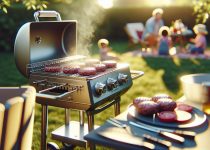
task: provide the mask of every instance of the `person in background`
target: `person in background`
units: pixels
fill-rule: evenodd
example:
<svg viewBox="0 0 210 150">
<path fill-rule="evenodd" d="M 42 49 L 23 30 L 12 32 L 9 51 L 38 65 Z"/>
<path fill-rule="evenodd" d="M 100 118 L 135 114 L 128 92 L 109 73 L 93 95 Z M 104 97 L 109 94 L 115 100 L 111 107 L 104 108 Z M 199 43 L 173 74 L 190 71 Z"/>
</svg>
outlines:
<svg viewBox="0 0 210 150">
<path fill-rule="evenodd" d="M 169 55 L 169 51 L 171 43 L 171 38 L 169 37 L 170 31 L 169 27 L 165 26 L 164 26 L 160 28 L 159 33 L 160 36 L 158 42 L 158 54 L 161 55 Z"/>
<path fill-rule="evenodd" d="M 158 36 L 159 29 L 163 26 L 164 26 L 164 23 L 162 19 L 163 11 L 161 8 L 157 8 L 155 9 L 154 9 L 152 13 L 152 17 L 149 18 L 146 22 L 144 31 L 143 36 L 143 40 L 147 42 L 150 47 L 155 50 L 157 44 Z"/>
<path fill-rule="evenodd" d="M 204 50 L 206 49 L 207 43 L 206 37 L 205 37 L 208 33 L 208 32 L 205 25 L 203 24 L 199 24 L 195 25 L 193 29 L 196 35 L 197 36 L 193 39 L 190 39 L 190 43 L 191 42 L 195 44 L 188 44 L 187 47 L 188 51 L 192 54 L 204 54 Z"/>
<path fill-rule="evenodd" d="M 100 39 L 98 42 L 98 46 L 100 50 L 99 49 L 100 55 L 100 59 L 101 61 L 108 60 L 119 60 L 119 59 L 118 56 L 117 58 L 115 54 L 111 53 L 112 50 L 110 46 L 109 48 L 109 41 L 106 39 Z"/>
</svg>

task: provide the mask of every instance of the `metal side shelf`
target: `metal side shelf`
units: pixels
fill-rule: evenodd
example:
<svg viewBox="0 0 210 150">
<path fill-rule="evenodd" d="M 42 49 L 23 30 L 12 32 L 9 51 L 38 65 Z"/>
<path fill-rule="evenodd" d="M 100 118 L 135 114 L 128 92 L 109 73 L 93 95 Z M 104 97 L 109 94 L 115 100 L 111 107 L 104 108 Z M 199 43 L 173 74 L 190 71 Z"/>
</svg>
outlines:
<svg viewBox="0 0 210 150">
<path fill-rule="evenodd" d="M 74 145 L 76 145 L 82 147 L 87 148 L 88 144 L 86 140 L 84 140 L 84 137 L 87 133 L 88 135 L 88 124 L 84 123 L 84 125 L 81 125 L 80 122 L 76 121 L 70 121 L 68 125 L 64 125 L 51 132 L 51 136 L 53 140 L 55 140 L 59 141 L 63 143 Z M 96 129 L 100 126 L 95 125 L 94 128 L 95 129 Z"/>
</svg>

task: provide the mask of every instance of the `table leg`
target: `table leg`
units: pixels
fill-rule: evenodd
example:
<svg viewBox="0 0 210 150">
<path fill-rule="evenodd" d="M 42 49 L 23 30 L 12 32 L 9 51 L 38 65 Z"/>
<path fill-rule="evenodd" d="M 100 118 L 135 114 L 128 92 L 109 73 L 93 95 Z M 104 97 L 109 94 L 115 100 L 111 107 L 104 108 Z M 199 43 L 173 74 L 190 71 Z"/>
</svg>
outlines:
<svg viewBox="0 0 210 150">
<path fill-rule="evenodd" d="M 90 113 L 87 113 L 88 125 L 88 130 L 89 132 L 94 129 L 94 115 Z"/>
<path fill-rule="evenodd" d="M 47 150 L 47 140 L 46 142 L 47 138 L 48 123 L 48 106 L 46 105 L 42 105 L 42 112 L 41 127 L 41 150 Z"/>
<path fill-rule="evenodd" d="M 81 110 L 79 112 L 79 119 L 80 125 L 83 125 L 84 127 L 84 112 L 85 111 Z"/>
<path fill-rule="evenodd" d="M 114 105 L 114 110 L 115 116 L 116 116 L 120 114 L 120 97 L 119 97 L 115 100 L 117 101 Z"/>
<path fill-rule="evenodd" d="M 70 109 L 65 109 L 65 125 L 69 125 L 70 117 Z"/>
</svg>

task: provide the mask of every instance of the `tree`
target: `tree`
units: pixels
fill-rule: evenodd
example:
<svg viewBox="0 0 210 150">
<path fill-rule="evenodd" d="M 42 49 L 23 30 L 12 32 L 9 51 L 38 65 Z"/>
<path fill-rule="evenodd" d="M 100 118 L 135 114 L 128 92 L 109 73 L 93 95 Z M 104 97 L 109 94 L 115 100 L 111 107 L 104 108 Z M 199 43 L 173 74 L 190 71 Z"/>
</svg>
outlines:
<svg viewBox="0 0 210 150">
<path fill-rule="evenodd" d="M 205 23 L 209 17 L 210 13 L 210 0 L 193 0 L 194 10 L 195 15 L 196 13 L 196 22 L 199 23 Z"/>
<path fill-rule="evenodd" d="M 47 8 L 48 2 L 44 0 L 2 0 L 2 2 L 0 4 L 0 9 L 4 11 L 6 14 L 7 12 L 7 8 L 12 6 L 12 4 L 17 3 L 21 3 L 28 9 L 38 10 L 42 10 L 46 8 Z"/>
<path fill-rule="evenodd" d="M 2 0 L 2 2 L 0 2 L 0 10 L 5 11 L 3 12 L 7 13 L 7 8 L 11 7 L 13 4 L 18 3 L 22 3 L 29 11 L 30 9 L 37 10 L 41 10 L 46 9 L 50 2 L 51 3 L 57 3 L 61 2 L 69 4 L 74 0 L 47 0 L 49 1 L 45 0 Z"/>
</svg>

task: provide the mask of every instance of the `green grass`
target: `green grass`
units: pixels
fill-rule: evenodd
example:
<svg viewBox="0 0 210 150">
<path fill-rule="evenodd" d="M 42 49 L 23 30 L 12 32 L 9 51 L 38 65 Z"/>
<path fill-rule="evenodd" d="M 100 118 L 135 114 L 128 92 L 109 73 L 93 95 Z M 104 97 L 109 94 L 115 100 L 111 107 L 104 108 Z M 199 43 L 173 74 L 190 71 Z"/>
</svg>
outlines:
<svg viewBox="0 0 210 150">
<path fill-rule="evenodd" d="M 181 97 L 183 93 L 182 94 L 181 84 L 179 80 L 180 76 L 191 73 L 199 73 L 210 72 L 210 60 L 194 59 L 186 59 L 158 58 L 149 58 L 133 57 L 127 54 L 122 54 L 128 49 L 127 43 L 119 42 L 112 44 L 113 49 L 117 52 L 122 62 L 126 62 L 130 64 L 131 69 L 140 70 L 144 71 L 145 75 L 138 79 L 134 80 L 134 84 L 127 93 L 122 96 L 121 107 L 121 111 L 124 111 L 134 98 L 138 96 L 152 96 L 157 93 L 167 93 L 171 95 L 175 99 Z M 0 77 L 0 86 L 19 86 L 25 84 L 27 84 L 27 80 L 20 74 L 16 68 L 14 60 L 13 54 L 7 53 L 0 53 L 0 66 L 1 70 Z M 49 107 L 49 124 L 48 141 L 52 141 L 50 138 L 50 132 L 64 124 L 64 110 L 59 108 Z M 40 144 L 40 131 L 41 113 L 41 109 L 40 105 L 36 104 L 36 109 L 34 129 L 33 140 L 33 150 L 39 150 Z M 99 125 L 103 124 L 106 119 L 113 115 L 113 108 L 110 108 L 105 111 L 95 116 L 95 123 Z M 73 111 L 72 116 L 72 120 L 78 120 L 78 113 Z M 96 55 L 97 50 L 96 45 L 93 51 L 94 57 L 98 57 L 97 53 Z M 61 144 L 58 142 L 59 146 Z"/>
</svg>

